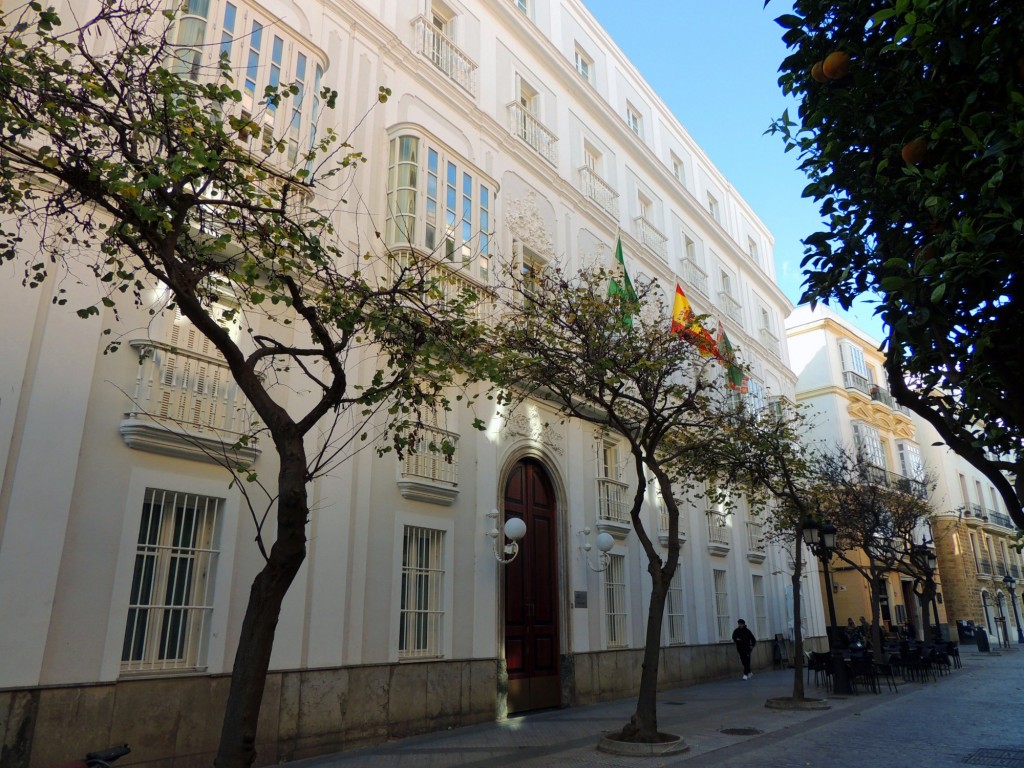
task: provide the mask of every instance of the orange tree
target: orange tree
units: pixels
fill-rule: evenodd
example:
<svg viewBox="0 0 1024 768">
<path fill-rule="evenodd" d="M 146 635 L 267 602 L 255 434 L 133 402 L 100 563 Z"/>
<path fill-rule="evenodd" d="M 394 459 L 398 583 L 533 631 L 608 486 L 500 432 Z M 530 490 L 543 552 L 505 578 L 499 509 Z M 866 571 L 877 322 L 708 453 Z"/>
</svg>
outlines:
<svg viewBox="0 0 1024 768">
<path fill-rule="evenodd" d="M 1014 0 L 795 0 L 792 13 L 778 19 L 791 52 L 781 65 L 780 86 L 800 102 L 795 117 L 786 112 L 772 127 L 800 157 L 800 167 L 810 179 L 804 195 L 817 201 L 828 228 L 805 238 L 805 300 L 833 300 L 846 307 L 858 295 L 870 291 L 879 297 L 878 313 L 887 326 L 887 370 L 895 398 L 933 424 L 946 442 L 983 472 L 1000 491 L 1016 524 L 1024 528 L 1021 502 L 1002 471 L 1017 472 L 1024 427 L 1024 400 L 1019 386 L 1024 370 L 1017 329 L 1024 327 L 1019 264 L 1024 214 L 1024 5 Z"/>
<path fill-rule="evenodd" d="M 263 567 L 254 577 L 241 626 L 216 761 L 219 768 L 246 768 L 254 761 L 257 722 L 281 604 L 305 558 L 310 483 L 338 465 L 366 438 L 400 451 L 414 443 L 421 410 L 448 406 L 449 387 L 483 373 L 491 358 L 477 353 L 485 329 L 473 319 L 475 295 L 439 283 L 430 270 L 353 252 L 341 246 L 351 235 L 334 231 L 340 183 L 362 159 L 332 129 L 318 131 L 316 142 L 291 158 L 287 141 L 266 132 L 264 114 L 246 114 L 226 63 L 194 80 L 167 36 L 175 16 L 154 0 L 111 0 L 93 8 L 94 16 L 68 29 L 54 11 L 32 2 L 0 16 L 0 261 L 23 265 L 26 286 L 51 285 L 58 306 L 71 302 L 64 281 L 85 279 L 97 289 L 85 305 L 69 306 L 88 322 L 106 322 L 108 334 L 128 307 L 155 314 L 175 308 L 212 342 L 255 415 L 256 428 L 238 442 L 260 439 L 277 453 L 276 477 L 266 481 L 227 450 L 216 457 L 247 495 L 265 488 L 273 531 L 251 505 Z M 299 85 L 281 85 L 267 89 L 259 109 L 292 110 L 303 94 Z M 336 94 L 328 88 L 314 95 L 324 110 L 332 109 Z M 357 372 L 359 359 L 371 359 L 371 374 Z M 242 329 L 237 337 L 224 327 L 234 322 Z M 150 301 L 154 293 L 171 299 Z"/>
<path fill-rule="evenodd" d="M 600 269 L 582 269 L 574 274 L 551 266 L 530 282 L 520 282 L 513 294 L 517 309 L 500 325 L 496 347 L 503 360 L 502 380 L 510 386 L 513 398 L 538 397 L 556 406 L 564 417 L 595 425 L 622 437 L 630 449 L 637 484 L 630 508 L 631 526 L 646 556 L 651 588 L 640 683 L 635 712 L 618 735 L 621 740 L 654 743 L 661 741 L 657 726 L 657 686 L 664 612 L 668 589 L 679 562 L 679 508 L 682 497 L 705 479 L 718 475 L 712 443 L 729 438 L 722 428 L 729 412 L 722 366 L 712 357 L 704 356 L 686 335 L 671 332 L 668 313 L 655 284 L 639 285 L 634 292 L 608 291 L 611 275 Z M 668 551 L 663 558 L 645 526 L 642 511 L 649 474 L 662 494 L 668 518 Z"/>
</svg>

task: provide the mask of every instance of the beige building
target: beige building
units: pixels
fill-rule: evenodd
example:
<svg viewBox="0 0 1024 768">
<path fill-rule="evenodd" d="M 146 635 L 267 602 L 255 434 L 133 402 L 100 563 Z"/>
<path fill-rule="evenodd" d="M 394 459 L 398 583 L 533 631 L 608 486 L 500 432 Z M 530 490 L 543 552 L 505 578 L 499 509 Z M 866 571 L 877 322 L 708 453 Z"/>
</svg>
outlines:
<svg viewBox="0 0 1024 768">
<path fill-rule="evenodd" d="M 785 324 L 792 365 L 798 376 L 796 402 L 809 405 L 812 428 L 806 440 L 827 449 L 836 445 L 858 453 L 873 469 L 880 483 L 899 488 L 909 487 L 925 478 L 929 466 L 923 459 L 922 443 L 909 411 L 894 402 L 888 388 L 879 343 L 821 304 L 813 311 L 807 305 L 796 308 Z M 882 626 L 889 632 L 910 623 L 921 637 L 924 627 L 936 624 L 934 613 L 937 609 L 940 625 L 947 622 L 940 595 L 928 616 L 922 614 L 912 577 L 892 572 L 887 575 L 880 606 Z M 834 558 L 831 562 L 832 593 L 838 626 L 845 627 L 849 619 L 859 626 L 861 617 L 871 620 L 870 584 L 855 568 Z M 914 540 L 919 543 L 933 539 L 933 532 L 923 525 Z M 867 565 L 866 555 L 862 552 L 851 555 L 862 567 Z M 941 566 L 937 581 L 945 582 L 945 571 Z M 822 577 L 821 587 L 824 594 L 825 584 Z"/>
</svg>

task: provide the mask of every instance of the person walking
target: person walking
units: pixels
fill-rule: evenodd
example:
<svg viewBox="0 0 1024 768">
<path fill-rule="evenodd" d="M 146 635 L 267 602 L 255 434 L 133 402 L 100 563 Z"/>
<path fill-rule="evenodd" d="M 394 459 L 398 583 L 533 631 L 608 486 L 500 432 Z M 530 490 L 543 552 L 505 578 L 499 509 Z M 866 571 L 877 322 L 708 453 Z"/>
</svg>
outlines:
<svg viewBox="0 0 1024 768">
<path fill-rule="evenodd" d="M 756 639 L 751 631 L 748 629 L 744 620 L 740 619 L 732 634 L 732 639 L 735 644 L 743 666 L 743 673 L 742 680 L 749 680 L 753 675 L 751 668 L 751 654 L 756 644 Z"/>
</svg>

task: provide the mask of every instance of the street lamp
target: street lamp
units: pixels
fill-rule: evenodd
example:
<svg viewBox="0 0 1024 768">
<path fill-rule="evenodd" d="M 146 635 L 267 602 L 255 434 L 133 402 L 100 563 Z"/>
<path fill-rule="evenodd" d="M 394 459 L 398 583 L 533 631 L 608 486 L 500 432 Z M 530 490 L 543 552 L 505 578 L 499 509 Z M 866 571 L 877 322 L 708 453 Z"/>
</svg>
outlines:
<svg viewBox="0 0 1024 768">
<path fill-rule="evenodd" d="M 1011 598 L 1017 630 L 1019 644 L 1024 643 L 1024 631 L 1022 628 L 1017 606 L 1015 590 L 1016 580 L 1011 574 L 1007 573 L 1003 578 L 1003 582 L 1006 586 L 1010 594 Z"/>
<path fill-rule="evenodd" d="M 829 562 L 833 551 L 835 550 L 837 529 L 830 522 L 819 523 L 811 518 L 803 523 L 803 538 L 805 543 L 822 564 L 829 612 L 830 626 L 827 633 L 829 648 L 833 658 L 833 683 L 835 692 L 847 694 L 852 692 L 845 664 L 840 651 L 834 644 L 834 638 L 838 630 Z"/>
</svg>

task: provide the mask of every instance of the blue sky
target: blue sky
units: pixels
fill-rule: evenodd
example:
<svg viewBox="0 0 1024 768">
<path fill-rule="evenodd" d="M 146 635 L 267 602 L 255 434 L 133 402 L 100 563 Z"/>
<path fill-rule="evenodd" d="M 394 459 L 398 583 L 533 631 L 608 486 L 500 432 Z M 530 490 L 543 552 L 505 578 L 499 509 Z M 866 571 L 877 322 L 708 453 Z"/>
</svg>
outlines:
<svg viewBox="0 0 1024 768">
<path fill-rule="evenodd" d="M 763 135 L 772 121 L 788 107 L 795 112 L 794 102 L 785 100 L 777 83 L 777 70 L 787 51 L 781 39 L 783 30 L 773 20 L 791 9 L 790 0 L 772 0 L 765 10 L 761 0 L 582 0 L 587 7 L 713 161 L 774 234 L 777 276 L 780 286 L 794 303 L 799 299 L 803 280 L 799 267 L 803 251 L 800 240 L 818 229 L 821 221 L 814 203 L 800 197 L 807 180 L 797 169 L 798 155 L 785 153 L 780 137 Z M 870 306 L 865 303 L 848 316 L 853 323 L 880 340 L 884 333 Z"/>
</svg>

